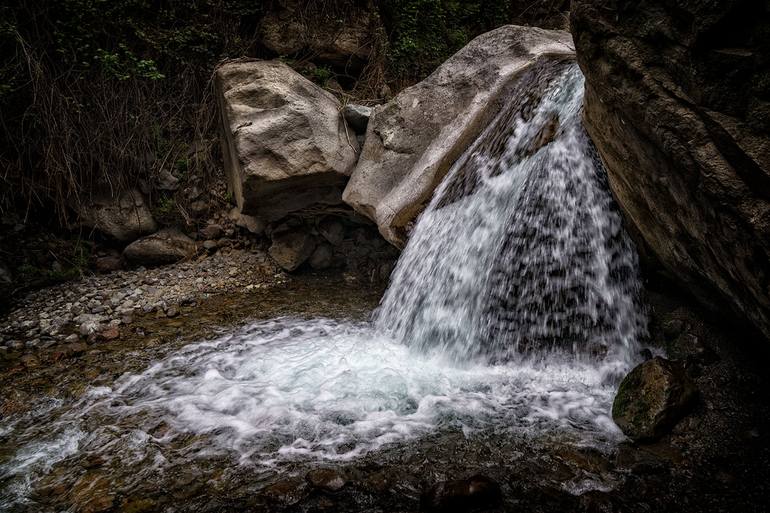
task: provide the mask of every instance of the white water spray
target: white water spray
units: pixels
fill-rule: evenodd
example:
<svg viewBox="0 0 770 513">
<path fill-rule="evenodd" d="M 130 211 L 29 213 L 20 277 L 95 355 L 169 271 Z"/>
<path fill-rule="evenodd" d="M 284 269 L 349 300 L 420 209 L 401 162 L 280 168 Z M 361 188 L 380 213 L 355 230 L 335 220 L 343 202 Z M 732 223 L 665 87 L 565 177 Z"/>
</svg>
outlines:
<svg viewBox="0 0 770 513">
<path fill-rule="evenodd" d="M 520 82 L 518 93 L 449 172 L 410 235 L 377 316 L 377 326 L 420 350 L 442 353 L 459 362 L 480 356 L 494 362 L 528 357 L 551 358 L 554 352 L 567 352 L 578 358 L 605 355 L 622 369 L 636 356 L 638 339 L 645 329 L 645 320 L 638 305 L 639 289 L 636 254 L 622 227 L 621 219 L 613 206 L 600 163 L 580 122 L 583 80 L 577 65 L 550 65 L 538 69 Z"/>
<path fill-rule="evenodd" d="M 518 93 L 448 174 L 416 224 L 373 323 L 318 319 L 282 318 L 257 323 L 215 340 L 189 345 L 137 374 L 124 375 L 109 387 L 92 389 L 79 400 L 27 421 L 17 420 L 0 427 L 1 436 L 18 441 L 19 450 L 0 464 L 0 505 L 21 504 L 34 481 L 58 462 L 79 452 L 102 454 L 127 490 L 173 462 L 192 458 L 228 457 L 232 462 L 275 469 L 299 459 L 344 460 L 444 430 L 461 430 L 466 436 L 557 437 L 582 443 L 603 444 L 621 437 L 608 415 L 618 377 L 632 365 L 645 323 L 638 304 L 637 260 L 603 180 L 601 167 L 580 124 L 583 81 L 576 64 L 553 64 L 534 69 L 522 79 Z"/>
</svg>

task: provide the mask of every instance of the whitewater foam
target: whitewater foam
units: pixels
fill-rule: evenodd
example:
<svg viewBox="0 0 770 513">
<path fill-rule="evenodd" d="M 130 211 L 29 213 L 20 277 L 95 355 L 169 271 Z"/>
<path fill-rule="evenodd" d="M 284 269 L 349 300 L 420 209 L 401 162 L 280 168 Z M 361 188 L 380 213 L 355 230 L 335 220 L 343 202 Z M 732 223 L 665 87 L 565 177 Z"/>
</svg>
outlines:
<svg viewBox="0 0 770 513">
<path fill-rule="evenodd" d="M 108 387 L 92 388 L 76 402 L 51 409 L 33 421 L 10 421 L 0 428 L 3 437 L 18 440 L 19 450 L 0 465 L 0 505 L 22 503 L 32 481 L 72 454 L 96 453 L 125 473 L 126 486 L 173 462 L 193 458 L 223 458 L 229 462 L 275 469 L 298 460 L 346 461 L 380 449 L 443 431 L 460 431 L 467 436 L 556 437 L 562 442 L 605 447 L 623 437 L 608 414 L 618 380 L 637 359 L 638 339 L 644 332 L 644 314 L 639 306 L 636 256 L 607 190 L 600 164 L 579 122 L 583 83 L 576 64 L 555 64 L 530 71 L 512 101 L 452 169 L 417 222 L 373 322 L 284 317 L 255 323 L 216 339 L 188 345 L 137 374 L 125 374 Z M 577 491 L 593 485 L 591 480 L 574 484 Z"/>
</svg>

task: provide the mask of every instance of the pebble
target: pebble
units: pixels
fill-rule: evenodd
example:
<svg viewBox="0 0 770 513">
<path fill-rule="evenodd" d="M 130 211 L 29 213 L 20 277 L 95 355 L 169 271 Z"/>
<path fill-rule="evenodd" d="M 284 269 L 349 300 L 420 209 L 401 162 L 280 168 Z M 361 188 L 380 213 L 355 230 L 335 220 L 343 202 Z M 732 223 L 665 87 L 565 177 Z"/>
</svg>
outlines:
<svg viewBox="0 0 770 513">
<path fill-rule="evenodd" d="M 33 352 L 46 347 L 78 343 L 81 337 L 104 340 L 120 332 L 116 326 L 131 324 L 137 315 L 159 312 L 169 317 L 179 316 L 179 305 L 194 305 L 214 293 L 240 292 L 284 282 L 286 277 L 270 260 L 264 251 L 226 248 L 201 260 L 179 263 L 164 267 L 150 269 L 140 268 L 90 276 L 29 293 L 17 303 L 16 307 L 0 319 L 0 347 L 6 348 L 4 355 L 17 359 L 25 348 Z"/>
<path fill-rule="evenodd" d="M 306 475 L 307 481 L 314 487 L 329 492 L 336 492 L 340 490 L 345 486 L 347 482 L 343 475 L 335 470 L 322 468 L 312 470 Z"/>
</svg>

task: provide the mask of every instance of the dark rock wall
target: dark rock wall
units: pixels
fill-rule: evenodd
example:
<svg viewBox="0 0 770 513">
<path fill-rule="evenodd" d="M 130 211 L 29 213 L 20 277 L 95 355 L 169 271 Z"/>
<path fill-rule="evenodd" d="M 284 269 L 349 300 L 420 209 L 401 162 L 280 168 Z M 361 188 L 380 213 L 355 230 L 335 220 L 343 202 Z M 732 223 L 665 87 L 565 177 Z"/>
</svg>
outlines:
<svg viewBox="0 0 770 513">
<path fill-rule="evenodd" d="M 580 65 L 586 77 L 585 122 L 608 168 L 610 186 L 631 225 L 660 263 L 702 301 L 713 307 L 730 306 L 770 336 L 770 2 L 763 0 L 572 0 L 571 25 Z"/>
</svg>

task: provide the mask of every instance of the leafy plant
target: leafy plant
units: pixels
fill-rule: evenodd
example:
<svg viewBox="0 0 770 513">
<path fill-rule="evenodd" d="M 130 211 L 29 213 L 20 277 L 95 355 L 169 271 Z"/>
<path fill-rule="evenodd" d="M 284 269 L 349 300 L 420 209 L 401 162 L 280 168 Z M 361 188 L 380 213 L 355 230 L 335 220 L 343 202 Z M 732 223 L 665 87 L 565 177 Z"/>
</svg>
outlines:
<svg viewBox="0 0 770 513">
<path fill-rule="evenodd" d="M 426 75 L 445 59 L 468 42 L 472 36 L 504 23 L 509 13 L 510 1 L 506 0 L 474 1 L 452 0 L 381 0 L 380 11 L 390 38 L 389 57 L 392 68 L 397 74 L 416 76 Z"/>
</svg>

